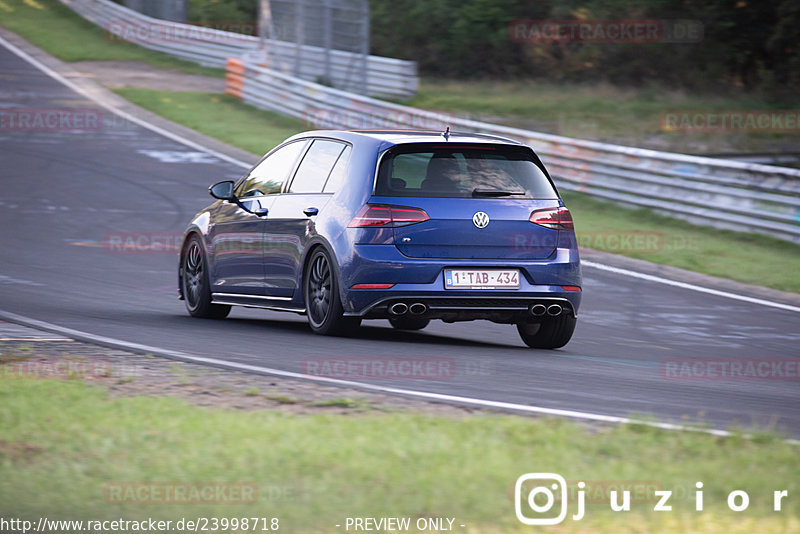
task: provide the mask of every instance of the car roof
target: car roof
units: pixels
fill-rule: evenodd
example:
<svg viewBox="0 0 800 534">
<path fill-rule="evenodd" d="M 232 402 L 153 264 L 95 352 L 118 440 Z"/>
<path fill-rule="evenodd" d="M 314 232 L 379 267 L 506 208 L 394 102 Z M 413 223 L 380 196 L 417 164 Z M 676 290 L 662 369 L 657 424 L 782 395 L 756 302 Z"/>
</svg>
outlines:
<svg viewBox="0 0 800 534">
<path fill-rule="evenodd" d="M 445 140 L 443 131 L 422 130 L 384 129 L 368 130 L 362 129 L 360 130 L 317 130 L 304 132 L 293 136 L 293 138 L 314 137 L 330 137 L 352 142 L 371 140 L 378 143 L 384 147 L 412 143 L 436 142 L 498 144 L 525 146 L 516 140 L 487 134 L 456 132 L 450 132 Z"/>
</svg>

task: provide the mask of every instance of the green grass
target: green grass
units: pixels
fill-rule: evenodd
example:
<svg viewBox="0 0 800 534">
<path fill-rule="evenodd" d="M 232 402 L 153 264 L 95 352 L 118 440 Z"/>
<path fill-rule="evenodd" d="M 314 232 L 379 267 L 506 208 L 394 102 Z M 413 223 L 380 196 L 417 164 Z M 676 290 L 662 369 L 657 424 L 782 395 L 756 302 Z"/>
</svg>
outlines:
<svg viewBox="0 0 800 534">
<path fill-rule="evenodd" d="M 208 93 L 176 92 L 131 88 L 115 90 L 119 95 L 144 108 L 197 131 L 258 155 L 265 153 L 288 137 L 309 128 L 302 121 L 255 108 L 242 103 L 231 96 Z"/>
<path fill-rule="evenodd" d="M 772 145 L 797 144 L 798 134 L 732 133 L 664 133 L 661 128 L 661 117 L 665 111 L 791 109 L 800 103 L 776 103 L 751 95 L 730 95 L 689 93 L 655 87 L 631 89 L 621 88 L 605 84 L 553 84 L 525 81 L 462 81 L 423 79 L 417 95 L 406 103 L 412 106 L 474 117 L 497 118 L 506 124 L 573 137 L 594 139 L 621 138 L 643 141 L 658 138 L 661 143 L 686 152 L 719 151 L 735 147 L 740 150 L 758 151 Z"/>
<path fill-rule="evenodd" d="M 0 0 L 0 25 L 12 31 L 61 60 L 68 62 L 87 61 L 142 61 L 156 68 L 169 69 L 176 69 L 189 74 L 202 74 L 217 77 L 224 77 L 224 70 L 206 68 L 128 43 L 112 38 L 100 27 L 84 19 L 56 0 Z"/>
<path fill-rule="evenodd" d="M 800 278 L 796 273 L 800 263 L 800 245 L 761 235 L 735 232 L 694 225 L 678 219 L 662 216 L 646 209 L 631 209 L 595 199 L 585 194 L 574 192 L 564 192 L 563 197 L 574 218 L 579 244 L 586 247 L 739 281 L 791 292 L 800 292 Z"/>
<path fill-rule="evenodd" d="M 571 481 L 648 484 L 673 491 L 673 513 L 652 513 L 653 502 L 632 503 L 632 512 L 611 514 L 607 504 L 589 504 L 584 521 L 566 522 L 558 532 L 800 532 L 800 509 L 797 448 L 765 433 L 759 439 L 719 438 L 700 433 L 666 432 L 646 427 L 622 426 L 596 431 L 562 420 L 491 415 L 451 418 L 410 413 L 294 416 L 271 411 L 229 411 L 195 407 L 173 398 L 109 398 L 106 389 L 74 381 L 0 380 L 0 516 L 34 519 L 44 515 L 51 519 L 176 519 L 182 517 L 280 517 L 282 532 L 334 532 L 347 516 L 455 517 L 465 532 L 530 532 L 515 520 L 512 494 L 516 478 L 526 472 L 556 472 Z M 259 498 L 255 504 L 202 505 L 107 504 L 104 497 L 105 484 L 133 482 L 251 482 L 257 484 Z M 751 504 L 747 511 L 735 515 L 725 505 L 728 491 L 747 490 Z M 705 512 L 694 512 L 694 482 L 704 481 Z M 773 490 L 789 490 L 782 513 L 771 512 Z"/>
<path fill-rule="evenodd" d="M 347 408 L 368 409 L 371 404 L 366 399 L 360 398 L 335 398 L 323 401 L 315 402 L 312 405 L 318 407 Z"/>
</svg>

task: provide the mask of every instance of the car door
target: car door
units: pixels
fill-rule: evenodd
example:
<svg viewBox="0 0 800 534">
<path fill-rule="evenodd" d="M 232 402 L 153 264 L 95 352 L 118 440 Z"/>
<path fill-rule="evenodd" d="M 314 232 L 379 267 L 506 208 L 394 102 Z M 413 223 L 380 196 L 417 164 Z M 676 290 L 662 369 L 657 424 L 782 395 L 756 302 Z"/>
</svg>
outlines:
<svg viewBox="0 0 800 534">
<path fill-rule="evenodd" d="M 298 281 L 301 275 L 303 252 L 308 241 L 314 234 L 315 218 L 331 198 L 335 188 L 334 182 L 338 183 L 348 160 L 351 148 L 343 142 L 327 139 L 315 139 L 304 155 L 285 193 L 276 197 L 267 220 L 264 241 L 265 264 L 268 294 L 283 297 L 291 297 L 298 288 Z M 327 182 L 332 186 L 326 189 Z"/>
<path fill-rule="evenodd" d="M 248 173 L 235 190 L 238 202 L 225 202 L 220 204 L 214 216 L 215 223 L 210 232 L 211 252 L 214 263 L 214 281 L 212 285 L 212 293 L 264 296 L 266 292 L 264 261 L 264 239 L 265 223 L 277 195 L 281 192 L 288 177 L 295 167 L 297 160 L 307 144 L 306 139 L 286 144 L 271 152 Z"/>
</svg>

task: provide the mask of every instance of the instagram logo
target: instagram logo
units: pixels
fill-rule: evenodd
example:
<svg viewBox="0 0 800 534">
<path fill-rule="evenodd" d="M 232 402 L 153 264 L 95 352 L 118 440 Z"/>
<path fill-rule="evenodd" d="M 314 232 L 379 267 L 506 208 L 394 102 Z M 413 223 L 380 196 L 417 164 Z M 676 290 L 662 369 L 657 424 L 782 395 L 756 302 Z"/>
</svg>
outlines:
<svg viewBox="0 0 800 534">
<path fill-rule="evenodd" d="M 562 523 L 567 517 L 568 489 L 566 480 L 560 474 L 550 473 L 527 473 L 517 478 L 514 490 L 515 511 L 517 519 L 522 523 L 528 525 L 554 525 Z M 609 509 L 614 512 L 631 511 L 631 496 L 633 487 L 641 488 L 641 484 L 614 484 L 608 485 L 602 482 L 593 484 L 593 488 L 589 489 L 584 481 L 577 482 L 577 513 L 572 515 L 572 520 L 578 521 L 584 518 L 586 507 L 586 493 L 600 490 L 603 494 L 607 488 Z M 655 512 L 670 512 L 674 509 L 670 501 L 674 491 L 653 489 L 660 486 L 656 483 L 643 486 L 652 489 L 652 499 L 649 495 L 646 501 L 655 503 L 651 509 Z M 741 490 L 735 490 L 728 493 L 727 502 L 730 511 L 741 512 L 748 508 L 750 501 L 748 493 Z M 695 511 L 704 511 L 704 483 L 698 480 L 695 484 Z M 782 511 L 782 500 L 788 496 L 788 490 L 773 491 L 773 511 Z M 558 514 L 554 515 L 556 506 Z M 609 489 L 614 486 L 619 489 Z M 620 493 L 623 499 L 620 503 Z"/>
<path fill-rule="evenodd" d="M 557 525 L 565 520 L 567 512 L 567 482 L 561 475 L 553 473 L 528 473 L 519 477 L 516 481 L 514 495 L 516 517 L 522 523 L 528 525 Z M 583 518 L 583 499 L 579 496 L 579 512 L 573 519 L 577 520 Z M 560 502 L 557 516 L 551 513 L 556 503 L 556 499 Z M 578 487 L 585 483 L 579 482 Z M 522 509 L 527 504 L 527 510 Z"/>
</svg>

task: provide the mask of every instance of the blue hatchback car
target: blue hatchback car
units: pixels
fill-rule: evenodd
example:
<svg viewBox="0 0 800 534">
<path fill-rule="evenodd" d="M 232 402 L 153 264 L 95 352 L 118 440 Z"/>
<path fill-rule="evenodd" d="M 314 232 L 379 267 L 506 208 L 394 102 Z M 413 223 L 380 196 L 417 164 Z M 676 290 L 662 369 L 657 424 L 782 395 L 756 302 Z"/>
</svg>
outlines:
<svg viewBox="0 0 800 534">
<path fill-rule="evenodd" d="M 409 330 L 424 329 L 433 318 L 449 322 L 483 319 L 516 326 L 523 341 L 532 348 L 556 348 L 566 345 L 572 336 L 581 299 L 581 272 L 572 219 L 543 164 L 531 148 L 511 140 L 488 135 L 393 130 L 385 131 L 309 131 L 290 138 L 270 152 L 238 181 L 222 181 L 209 188 L 216 201 L 194 217 L 187 229 L 180 254 L 179 291 L 191 316 L 223 319 L 235 305 L 306 314 L 313 332 L 338 336 L 352 331 L 365 319 L 388 319 L 395 328 Z"/>
</svg>

